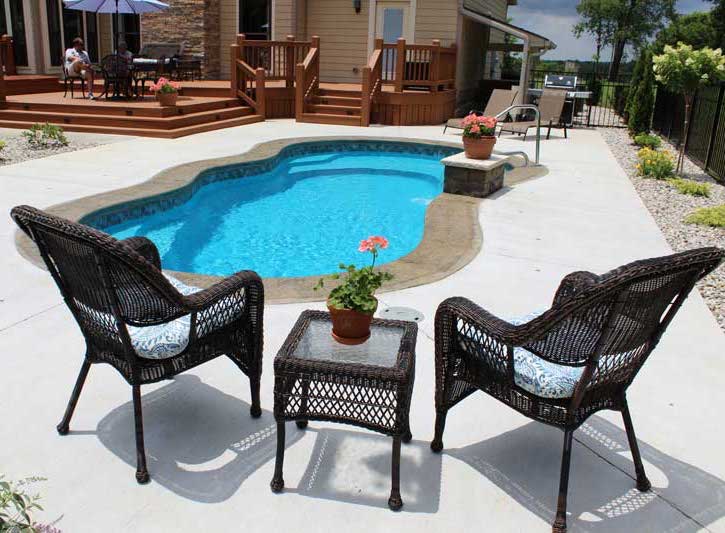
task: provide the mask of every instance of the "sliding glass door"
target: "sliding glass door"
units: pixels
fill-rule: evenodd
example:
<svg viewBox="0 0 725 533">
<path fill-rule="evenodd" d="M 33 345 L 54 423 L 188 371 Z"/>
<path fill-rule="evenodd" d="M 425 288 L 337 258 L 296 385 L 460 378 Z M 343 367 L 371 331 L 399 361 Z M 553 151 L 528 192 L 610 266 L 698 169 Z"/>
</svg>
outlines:
<svg viewBox="0 0 725 533">
<path fill-rule="evenodd" d="M 18 66 L 28 66 L 28 51 L 23 0 L 0 0 L 0 34 L 7 34 L 12 36 L 14 49 L 15 63 Z"/>
<path fill-rule="evenodd" d="M 271 39 L 271 0 L 239 0 L 239 32 L 245 34 L 247 39 L 258 40 L 267 40 Z"/>
<path fill-rule="evenodd" d="M 71 47 L 74 39 L 78 36 L 84 40 L 90 59 L 94 62 L 99 61 L 99 47 L 98 14 L 68 9 L 63 6 L 62 0 L 45 0 L 47 23 L 48 54 L 50 66 L 62 66 L 65 50 Z"/>
</svg>

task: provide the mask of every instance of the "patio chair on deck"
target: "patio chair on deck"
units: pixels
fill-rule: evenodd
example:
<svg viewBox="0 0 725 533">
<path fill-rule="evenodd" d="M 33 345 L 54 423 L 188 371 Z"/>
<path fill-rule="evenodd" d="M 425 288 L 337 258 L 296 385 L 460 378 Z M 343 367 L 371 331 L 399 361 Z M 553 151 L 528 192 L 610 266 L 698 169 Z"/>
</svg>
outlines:
<svg viewBox="0 0 725 533">
<path fill-rule="evenodd" d="M 556 90 L 544 89 L 543 93 L 539 100 L 538 107 L 540 115 L 541 128 L 548 128 L 546 139 L 550 138 L 551 129 L 555 127 L 562 127 L 564 131 L 564 138 L 568 137 L 566 123 L 561 120 L 566 98 L 566 90 Z M 504 131 L 524 135 L 524 140 L 526 140 L 528 130 L 531 128 L 536 128 L 537 124 L 535 120 L 526 121 L 502 123 L 499 132 L 499 137 Z"/>
<path fill-rule="evenodd" d="M 468 113 L 474 113 L 481 116 L 495 116 L 502 112 L 513 104 L 518 93 L 517 90 L 512 89 L 508 90 L 504 89 L 494 89 L 491 94 L 484 110 L 485 111 L 472 110 Z M 460 129 L 464 129 L 463 124 L 463 118 L 454 118 L 448 120 L 444 128 L 443 134 L 449 128 Z"/>
<path fill-rule="evenodd" d="M 104 82 L 103 90 L 99 98 L 105 95 L 108 99 L 108 94 L 112 85 L 114 89 L 114 96 L 122 95 L 129 99 L 132 86 L 132 77 L 131 68 L 127 59 L 115 54 L 111 54 L 102 58 L 100 66 Z"/>
<path fill-rule="evenodd" d="M 432 450 L 439 453 L 443 447 L 442 438 L 448 411 L 476 390 L 482 390 L 528 417 L 560 428 L 565 432 L 558 502 L 553 532 L 566 532 L 567 495 L 573 432 L 590 417 L 602 408 L 621 411 L 633 457 L 638 489 L 643 492 L 650 489 L 638 448 L 626 397 L 628 388 L 697 281 L 715 269 L 725 259 L 725 251 L 717 248 L 703 248 L 668 256 L 634 262 L 599 276 L 589 272 L 573 272 L 562 280 L 549 310 L 529 321 L 523 320 L 517 325 L 499 319 L 465 298 L 449 298 L 438 307 L 435 320 L 436 376 L 435 404 L 437 416 Z"/>
<path fill-rule="evenodd" d="M 158 250 L 150 240 L 140 237 L 118 240 L 95 229 L 54 216 L 28 206 L 19 206 L 12 209 L 11 216 L 18 225 L 37 245 L 41 255 L 86 340 L 85 358 L 63 418 L 57 427 L 58 434 L 65 435 L 69 432 L 69 424 L 91 364 L 107 363 L 114 367 L 131 386 L 135 420 L 137 459 L 136 479 L 141 484 L 149 481 L 144 444 L 140 386 L 169 378 L 225 354 L 249 378 L 251 386 L 251 416 L 261 416 L 259 393 L 262 364 L 263 315 L 264 295 L 261 279 L 252 271 L 241 271 L 201 291 L 162 273 Z"/>
</svg>

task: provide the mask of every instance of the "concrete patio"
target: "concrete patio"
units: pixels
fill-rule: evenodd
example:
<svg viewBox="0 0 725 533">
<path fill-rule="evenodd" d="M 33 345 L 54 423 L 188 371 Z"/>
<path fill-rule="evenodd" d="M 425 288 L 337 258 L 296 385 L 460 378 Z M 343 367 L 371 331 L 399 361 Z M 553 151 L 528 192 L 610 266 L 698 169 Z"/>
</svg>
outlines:
<svg viewBox="0 0 725 533">
<path fill-rule="evenodd" d="M 274 467 L 275 429 L 272 413 L 273 358 L 302 309 L 323 307 L 323 303 L 274 305 L 265 308 L 265 350 L 261 419 L 250 419 L 248 381 L 229 360 L 218 359 L 170 381 L 144 388 L 144 420 L 151 484 L 136 485 L 131 389 L 110 366 L 93 366 L 66 438 L 55 432 L 83 358 L 84 341 L 49 275 L 22 258 L 14 248 L 15 227 L 7 214 L 18 203 L 41 207 L 142 182 L 165 168 L 194 160 L 238 154 L 260 142 L 285 137 L 351 135 L 455 140 L 439 127 L 354 127 L 296 124 L 290 120 L 274 120 L 172 140 L 132 139 L 0 168 L 0 269 L 4 282 L 0 287 L 0 472 L 13 479 L 37 474 L 49 478 L 41 487 L 46 522 L 63 516 L 57 526 L 65 532 L 266 531 L 447 531 L 549 532 L 556 505 L 562 437 L 557 430 L 529 420 L 481 393 L 473 396 L 449 413 L 443 455 L 432 454 L 434 371 L 433 318 L 437 304 L 448 296 L 465 295 L 501 317 L 513 317 L 548 306 L 563 275 L 576 270 L 604 271 L 631 260 L 670 253 L 669 246 L 597 130 L 572 130 L 567 141 L 557 136 L 542 142 L 542 159 L 550 174 L 500 191 L 482 202 L 479 215 L 484 247 L 470 264 L 442 281 L 381 295 L 383 305 L 414 307 L 425 315 L 418 335 L 416 381 L 411 413 L 412 443 L 403 446 L 401 475 L 402 513 L 389 512 L 390 439 L 356 428 L 312 422 L 305 433 L 288 424 L 284 494 L 274 495 L 268 489 Z M 576 433 L 569 493 L 569 531 L 725 532 L 725 431 L 720 424 L 725 396 L 725 337 L 698 294 L 693 293 L 629 391 L 629 403 L 653 492 L 638 493 L 622 419 L 617 413 L 599 413 Z M 534 151 L 534 142 L 501 138 L 498 149 Z"/>
</svg>

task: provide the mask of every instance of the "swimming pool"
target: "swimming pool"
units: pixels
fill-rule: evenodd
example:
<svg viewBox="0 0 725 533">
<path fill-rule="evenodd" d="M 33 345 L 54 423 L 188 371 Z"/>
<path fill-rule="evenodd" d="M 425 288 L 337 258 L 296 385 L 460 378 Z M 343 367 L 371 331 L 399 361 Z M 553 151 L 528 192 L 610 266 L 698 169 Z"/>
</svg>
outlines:
<svg viewBox="0 0 725 533">
<path fill-rule="evenodd" d="M 284 148 L 274 157 L 264 160 L 206 169 L 190 184 L 180 189 L 127 206 L 120 206 L 84 217 L 84 222 L 103 230 L 120 239 L 135 236 L 146 236 L 156 243 L 165 269 L 209 275 L 227 275 L 242 269 L 254 270 L 263 277 L 293 277 L 317 275 L 336 271 L 340 262 L 362 264 L 369 259 L 357 251 L 358 241 L 372 234 L 387 236 L 391 246 L 380 255 L 380 264 L 399 259 L 415 249 L 423 237 L 426 207 L 443 190 L 443 170 L 440 159 L 461 150 L 455 148 L 425 144 L 373 141 L 327 141 L 295 144 Z"/>
</svg>

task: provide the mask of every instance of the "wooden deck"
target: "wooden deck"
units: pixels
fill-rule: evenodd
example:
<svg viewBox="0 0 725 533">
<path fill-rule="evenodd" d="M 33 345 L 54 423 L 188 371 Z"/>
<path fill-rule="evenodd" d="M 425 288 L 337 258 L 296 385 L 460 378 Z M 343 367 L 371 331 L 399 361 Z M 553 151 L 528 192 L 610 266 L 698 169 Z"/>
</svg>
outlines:
<svg viewBox="0 0 725 533">
<path fill-rule="evenodd" d="M 261 121 L 262 117 L 255 115 L 250 107 L 242 105 L 238 99 L 229 97 L 229 84 L 217 83 L 196 83 L 183 90 L 175 107 L 161 107 L 153 96 L 126 101 L 98 100 L 64 97 L 62 92 L 50 92 L 7 96 L 5 109 L 0 110 L 0 127 L 26 128 L 35 123 L 49 123 L 62 126 L 65 130 L 72 131 L 174 138 L 195 133 Z"/>
</svg>

